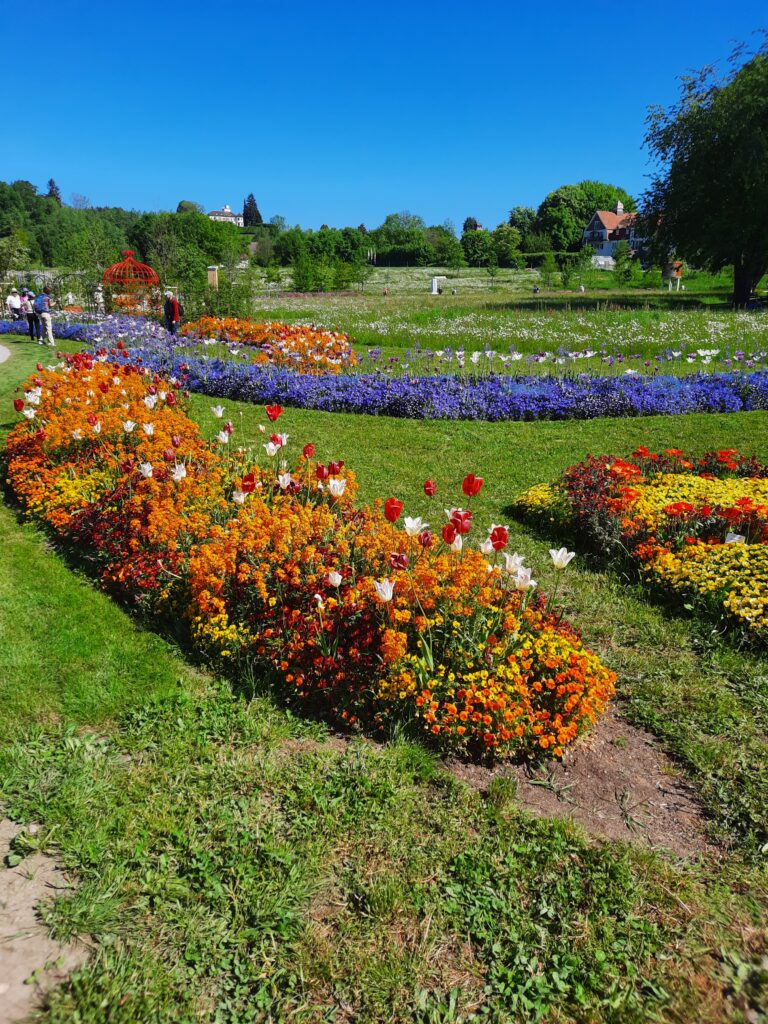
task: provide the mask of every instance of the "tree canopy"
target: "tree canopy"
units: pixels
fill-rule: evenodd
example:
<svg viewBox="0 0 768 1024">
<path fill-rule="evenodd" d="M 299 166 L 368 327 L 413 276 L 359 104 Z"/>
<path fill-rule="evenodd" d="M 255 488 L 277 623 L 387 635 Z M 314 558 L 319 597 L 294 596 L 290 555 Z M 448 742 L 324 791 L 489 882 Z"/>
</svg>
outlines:
<svg viewBox="0 0 768 1024">
<path fill-rule="evenodd" d="M 585 180 L 575 184 L 562 186 L 550 193 L 539 206 L 536 217 L 535 232 L 549 236 L 553 249 L 561 251 L 577 251 L 582 244 L 583 231 L 596 209 L 611 210 L 621 201 L 626 211 L 635 211 L 635 200 L 623 188 L 598 181 Z"/>
<path fill-rule="evenodd" d="M 674 255 L 713 270 L 734 266 L 734 305 L 743 306 L 768 267 L 768 48 L 766 44 L 744 64 L 741 50 L 732 57 L 733 70 L 723 79 L 712 66 L 681 80 L 681 96 L 671 108 L 650 109 L 646 142 L 658 168 L 644 199 L 644 219 L 655 237 L 655 249 L 665 258 Z"/>
</svg>

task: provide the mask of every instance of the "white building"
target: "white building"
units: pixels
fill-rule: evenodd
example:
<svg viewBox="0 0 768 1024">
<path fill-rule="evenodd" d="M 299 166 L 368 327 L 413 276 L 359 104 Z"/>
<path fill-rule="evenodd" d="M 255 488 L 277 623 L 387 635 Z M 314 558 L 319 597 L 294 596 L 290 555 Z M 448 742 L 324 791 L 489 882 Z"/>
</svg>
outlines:
<svg viewBox="0 0 768 1024">
<path fill-rule="evenodd" d="M 643 247 L 645 240 L 637 232 L 638 214 L 633 212 L 624 212 L 623 202 L 619 201 L 613 211 L 596 210 L 583 233 L 582 243 L 593 247 L 599 257 L 612 257 L 619 242 L 626 241 L 633 255 Z"/>
<path fill-rule="evenodd" d="M 229 205 L 224 205 L 222 209 L 209 212 L 207 215 L 210 220 L 230 223 L 240 227 L 244 227 L 244 222 L 242 214 L 233 213 Z"/>
</svg>

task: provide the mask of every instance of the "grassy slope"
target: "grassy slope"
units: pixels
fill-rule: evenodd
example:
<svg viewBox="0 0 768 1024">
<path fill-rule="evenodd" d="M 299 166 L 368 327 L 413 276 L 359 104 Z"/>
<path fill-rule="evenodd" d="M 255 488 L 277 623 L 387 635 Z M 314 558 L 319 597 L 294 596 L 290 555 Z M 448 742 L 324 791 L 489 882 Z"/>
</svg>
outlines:
<svg viewBox="0 0 768 1024">
<path fill-rule="evenodd" d="M 1 579 L 14 580 L 4 594 L 3 649 L 13 649 L 13 685 L 0 692 L 0 709 L 15 716 L 15 740 L 0 752 L 0 778 L 11 813 L 45 827 L 21 843 L 55 844 L 81 881 L 77 894 L 55 906 L 50 921 L 61 935 L 87 931 L 100 939 L 95 958 L 50 1004 L 48 1020 L 100 1022 L 107 1004 L 112 1022 L 187 1021 L 199 1017 L 238 1021 L 274 1018 L 450 1021 L 480 1001 L 497 1020 L 608 1021 L 740 1019 L 723 995 L 742 958 L 760 950 L 761 881 L 755 870 L 738 863 L 679 866 L 618 847 L 591 848 L 568 827 L 521 818 L 503 782 L 482 796 L 457 785 L 420 747 L 328 744 L 321 727 L 293 719 L 262 698 L 245 705 L 217 682 L 192 673 L 182 660 L 67 570 L 38 533 L 17 524 L 4 509 Z M 479 518 L 501 521 L 508 498 L 529 482 L 548 477 L 587 450 L 636 443 L 724 443 L 754 447 L 765 418 L 718 417 L 622 424 L 548 424 L 496 428 L 458 424 L 418 424 L 290 412 L 282 422 L 295 440 L 317 440 L 321 456 L 338 455 L 357 468 L 367 496 L 396 491 L 415 505 L 427 472 L 452 496 L 466 469 L 487 474 Z M 683 621 L 672 622 L 607 576 L 578 569 L 566 598 L 571 610 L 621 673 L 629 711 L 652 720 L 693 764 L 701 744 L 713 751 L 713 775 L 733 808 L 735 783 L 724 776 L 722 755 L 742 757 L 748 689 L 758 723 L 765 710 L 755 690 L 756 662 L 709 640 Z M 38 355 L 13 342 L 14 358 L 0 369 L 0 410 L 9 409 L 9 390 Z M 95 722 L 123 712 L 104 739 L 70 729 L 71 722 Z M 515 526 L 515 543 L 541 565 L 545 544 Z M 240 438 L 257 435 L 254 411 L 244 408 Z M 20 730 L 20 717 L 63 720 Z M 740 827 L 744 820 L 729 810 L 720 824 Z M 194 400 L 207 430 L 206 402 Z"/>
</svg>

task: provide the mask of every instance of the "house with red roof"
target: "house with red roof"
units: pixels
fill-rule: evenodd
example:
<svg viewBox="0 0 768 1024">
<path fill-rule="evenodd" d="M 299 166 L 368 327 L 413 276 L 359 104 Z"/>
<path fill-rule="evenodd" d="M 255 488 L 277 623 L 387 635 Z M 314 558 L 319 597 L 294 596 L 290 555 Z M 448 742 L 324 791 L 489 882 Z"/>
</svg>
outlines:
<svg viewBox="0 0 768 1024">
<path fill-rule="evenodd" d="M 618 244 L 623 241 L 627 242 L 632 253 L 638 252 L 643 246 L 645 239 L 638 234 L 638 214 L 634 212 L 625 212 L 622 201 L 618 201 L 613 211 L 596 210 L 583 232 L 582 244 L 594 247 L 597 256 L 612 257 Z"/>
</svg>

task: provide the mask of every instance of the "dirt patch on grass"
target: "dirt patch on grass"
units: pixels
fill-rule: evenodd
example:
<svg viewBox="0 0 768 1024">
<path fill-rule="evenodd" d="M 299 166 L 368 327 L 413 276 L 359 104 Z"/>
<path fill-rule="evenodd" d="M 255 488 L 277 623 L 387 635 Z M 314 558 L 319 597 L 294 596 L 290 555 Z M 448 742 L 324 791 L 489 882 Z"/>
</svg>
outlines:
<svg viewBox="0 0 768 1024">
<path fill-rule="evenodd" d="M 451 771 L 475 788 L 486 790 L 495 778 L 506 776 L 515 781 L 518 801 L 536 814 L 550 818 L 571 818 L 592 837 L 629 842 L 667 849 L 680 856 L 692 856 L 713 849 L 706 836 L 705 816 L 692 788 L 650 734 L 629 724 L 612 709 L 598 724 L 595 729 L 567 751 L 562 762 L 552 762 L 533 770 L 523 765 L 502 765 L 491 768 L 452 760 L 447 764 Z"/>
<path fill-rule="evenodd" d="M 65 979 L 69 972 L 84 962 L 87 957 L 87 948 L 78 944 L 62 945 L 52 940 L 46 927 L 40 922 L 38 906 L 69 888 L 67 880 L 52 858 L 41 853 L 32 854 L 13 867 L 5 867 L 13 838 L 23 828 L 3 818 L 0 822 L 0 965 L 0 1023 L 5 1024 L 27 1018 L 39 1003 L 45 993 Z"/>
</svg>

